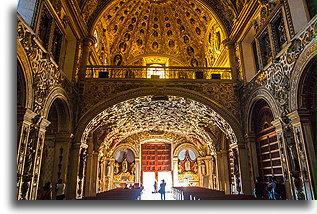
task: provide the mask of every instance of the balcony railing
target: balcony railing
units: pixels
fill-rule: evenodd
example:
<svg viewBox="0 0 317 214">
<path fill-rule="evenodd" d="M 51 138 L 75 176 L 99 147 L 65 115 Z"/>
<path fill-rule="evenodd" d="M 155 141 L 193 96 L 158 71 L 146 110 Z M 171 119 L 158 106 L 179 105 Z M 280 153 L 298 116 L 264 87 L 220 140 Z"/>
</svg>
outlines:
<svg viewBox="0 0 317 214">
<path fill-rule="evenodd" d="M 232 79 L 231 73 L 231 69 L 227 67 L 169 67 L 161 66 L 163 67 L 155 66 L 100 66 L 87 66 L 86 73 L 86 78 L 99 78 L 120 79 L 124 78 L 131 79 L 190 79 L 225 79 L 227 80 Z"/>
</svg>

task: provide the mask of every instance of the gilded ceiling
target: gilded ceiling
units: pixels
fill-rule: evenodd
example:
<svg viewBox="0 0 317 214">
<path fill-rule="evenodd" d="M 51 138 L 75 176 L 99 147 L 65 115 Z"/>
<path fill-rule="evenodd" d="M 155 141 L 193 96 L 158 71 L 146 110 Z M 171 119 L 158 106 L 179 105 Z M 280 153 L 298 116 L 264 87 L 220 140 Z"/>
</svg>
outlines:
<svg viewBox="0 0 317 214">
<path fill-rule="evenodd" d="M 218 66 L 228 66 L 227 52 L 222 42 L 226 37 L 225 28 L 221 23 L 220 19 L 204 5 L 194 0 L 113 0 L 105 9 L 96 22 L 93 29 L 94 35 L 97 39 L 95 50 L 101 62 L 106 62 L 111 65 L 147 65 L 147 60 L 143 57 L 152 57 L 151 60 L 155 63 L 161 62 L 163 58 L 169 60 L 163 64 L 170 66 L 189 66 L 193 67 Z"/>
<path fill-rule="evenodd" d="M 98 136 L 103 147 L 113 147 L 120 142 L 126 140 L 130 137 L 130 140 L 139 142 L 153 138 L 167 139 L 171 137 L 170 132 L 174 136 L 183 136 L 183 140 L 189 142 L 197 141 L 209 146 L 211 150 L 214 150 L 214 142 L 216 129 L 220 129 L 226 136 L 231 143 L 237 143 L 237 138 L 230 125 L 217 113 L 208 107 L 191 99 L 174 96 L 169 96 L 164 98 L 156 99 L 152 96 L 145 96 L 125 101 L 108 108 L 100 113 L 87 125 L 82 138 L 82 142 L 85 143 L 88 135 L 93 132 L 99 132 Z"/>
</svg>

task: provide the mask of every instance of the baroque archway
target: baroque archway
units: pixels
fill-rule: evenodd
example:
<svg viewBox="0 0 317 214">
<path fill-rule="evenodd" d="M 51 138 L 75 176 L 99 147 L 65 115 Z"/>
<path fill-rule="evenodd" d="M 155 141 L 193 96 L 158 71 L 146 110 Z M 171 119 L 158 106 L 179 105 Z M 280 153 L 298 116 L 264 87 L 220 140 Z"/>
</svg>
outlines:
<svg viewBox="0 0 317 214">
<path fill-rule="evenodd" d="M 85 150 L 89 153 L 98 155 L 99 159 L 104 161 L 107 165 L 103 164 L 99 167 L 104 169 L 109 168 L 110 172 L 114 169 L 113 151 L 120 145 L 128 145 L 137 151 L 136 157 L 140 157 L 140 144 L 152 141 L 168 141 L 172 143 L 172 150 L 180 145 L 186 143 L 191 145 L 199 155 L 197 158 L 209 156 L 209 158 L 202 160 L 198 159 L 197 164 L 209 165 L 204 167 L 199 165 L 196 169 L 202 170 L 206 170 L 205 182 L 208 187 L 217 187 L 216 176 L 216 161 L 215 157 L 220 147 L 218 144 L 226 144 L 222 151 L 227 151 L 227 158 L 221 160 L 236 159 L 236 161 L 232 161 L 236 170 L 232 176 L 237 178 L 241 175 L 239 167 L 238 143 L 242 143 L 242 137 L 238 130 L 234 119 L 230 118 L 229 114 L 224 114 L 225 110 L 210 100 L 183 93 L 184 97 L 180 96 L 177 92 L 165 90 L 150 96 L 148 91 L 142 91 L 131 93 L 123 99 L 119 97 L 115 98 L 113 106 L 111 101 L 106 102 L 108 107 L 100 103 L 94 110 L 85 114 L 82 118 L 82 127 L 78 127 L 81 131 L 76 134 L 75 138 L 79 146 L 78 154 L 82 154 L 79 151 Z M 136 159 L 136 169 L 141 170 L 140 159 Z M 97 109 L 101 109 L 100 113 L 91 114 Z M 111 183 L 112 178 L 107 178 L 107 180 Z M 201 186 L 203 181 L 197 181 Z M 84 157 L 81 164 L 85 164 Z M 97 189 L 104 189 L 104 187 L 97 187 Z M 80 170 L 86 170 L 81 166 Z M 143 182 L 139 179 L 134 181 Z M 80 182 L 83 183 L 84 176 Z M 231 152 L 232 148 L 236 152 Z M 214 176 L 209 176 L 212 172 Z M 108 188 L 113 188 L 112 184 Z M 213 159 L 210 155 L 214 155 Z M 219 159 L 218 163 L 222 163 Z M 241 186 L 237 191 L 241 190 Z M 81 174 L 87 173 L 84 171 Z"/>
</svg>

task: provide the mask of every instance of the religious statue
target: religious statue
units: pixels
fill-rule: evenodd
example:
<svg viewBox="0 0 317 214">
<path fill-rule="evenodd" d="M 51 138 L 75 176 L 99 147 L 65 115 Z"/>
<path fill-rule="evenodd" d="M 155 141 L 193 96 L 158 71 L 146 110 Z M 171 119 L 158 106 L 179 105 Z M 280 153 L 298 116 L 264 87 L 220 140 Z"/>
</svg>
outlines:
<svg viewBox="0 0 317 214">
<path fill-rule="evenodd" d="M 115 162 L 114 170 L 114 174 L 118 174 L 119 172 L 119 163 L 117 162 Z"/>
<path fill-rule="evenodd" d="M 185 171 L 190 171 L 190 161 L 188 160 L 186 160 L 185 165 Z"/>
<path fill-rule="evenodd" d="M 126 173 L 128 169 L 128 164 L 126 160 L 126 158 L 122 163 L 122 171 Z"/>
</svg>

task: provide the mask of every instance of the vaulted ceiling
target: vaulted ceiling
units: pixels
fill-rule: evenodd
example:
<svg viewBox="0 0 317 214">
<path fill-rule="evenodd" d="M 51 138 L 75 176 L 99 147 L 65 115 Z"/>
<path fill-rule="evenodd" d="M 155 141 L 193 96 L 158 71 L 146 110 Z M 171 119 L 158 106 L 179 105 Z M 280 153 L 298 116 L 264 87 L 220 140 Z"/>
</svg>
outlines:
<svg viewBox="0 0 317 214">
<path fill-rule="evenodd" d="M 143 96 L 116 104 L 100 113 L 87 125 L 82 138 L 82 142 L 86 142 L 87 137 L 90 133 L 94 133 L 98 143 L 97 147 L 101 146 L 105 148 L 112 148 L 119 143 L 123 141 L 132 141 L 136 143 L 151 139 L 172 139 L 173 142 L 200 142 L 203 146 L 208 146 L 211 151 L 215 151 L 215 141 L 218 136 L 219 132 L 223 132 L 231 143 L 235 143 L 237 139 L 230 125 L 217 113 L 203 104 L 187 98 L 172 96 L 163 97 Z"/>
</svg>

